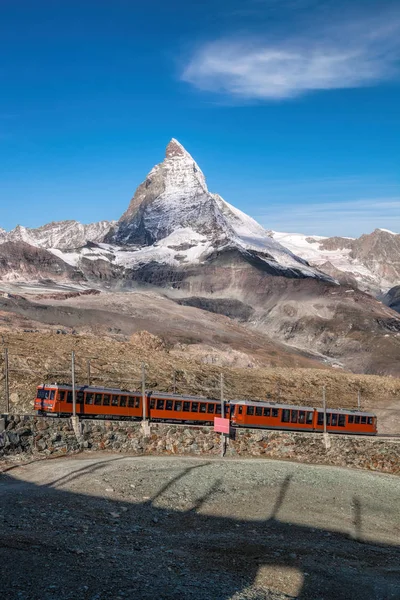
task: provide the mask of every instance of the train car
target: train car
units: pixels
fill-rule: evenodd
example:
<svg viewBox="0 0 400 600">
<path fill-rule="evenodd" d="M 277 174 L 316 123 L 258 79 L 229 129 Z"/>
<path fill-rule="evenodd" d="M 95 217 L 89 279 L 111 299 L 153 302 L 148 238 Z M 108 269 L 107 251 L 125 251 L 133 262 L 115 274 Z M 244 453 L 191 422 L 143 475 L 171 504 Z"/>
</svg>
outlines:
<svg viewBox="0 0 400 600">
<path fill-rule="evenodd" d="M 326 413 L 327 427 L 327 431 L 331 433 L 345 433 L 365 435 L 377 435 L 377 418 L 375 414 L 368 412 L 355 410 L 333 409 L 329 408 Z M 322 432 L 324 427 L 324 413 L 323 409 L 319 408 L 315 410 L 316 415 L 314 425 L 314 431 Z"/>
<path fill-rule="evenodd" d="M 307 407 L 265 402 L 257 402 L 244 400 L 230 401 L 231 409 L 231 420 L 234 425 L 245 427 L 256 427 L 272 429 L 322 432 L 324 428 L 324 412 L 322 408 Z M 333 409 L 327 409 L 326 424 L 328 433 L 346 433 L 372 435 L 377 434 L 377 419 L 373 413 L 353 410 Z"/>
<path fill-rule="evenodd" d="M 165 394 L 158 392 L 151 392 L 149 395 L 149 414 L 152 421 L 182 422 L 197 424 L 213 424 L 214 416 L 221 416 L 221 404 L 219 400 L 196 396 L 185 396 L 181 395 Z M 228 402 L 225 406 L 225 416 L 229 417 L 230 410 Z"/>
<path fill-rule="evenodd" d="M 76 387 L 76 414 L 82 417 L 101 418 L 142 418 L 143 414 L 141 393 L 126 391 L 118 389 L 89 386 Z M 34 406 L 35 410 L 40 414 L 53 415 L 72 415 L 73 409 L 72 386 L 59 384 L 38 385 Z"/>
</svg>

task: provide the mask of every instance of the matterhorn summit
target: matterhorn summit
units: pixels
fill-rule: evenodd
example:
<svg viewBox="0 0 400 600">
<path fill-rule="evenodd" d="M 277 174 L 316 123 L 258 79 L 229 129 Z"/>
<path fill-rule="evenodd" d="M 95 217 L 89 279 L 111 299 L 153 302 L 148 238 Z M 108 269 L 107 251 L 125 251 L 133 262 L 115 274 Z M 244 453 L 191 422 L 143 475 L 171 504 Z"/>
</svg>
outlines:
<svg viewBox="0 0 400 600">
<path fill-rule="evenodd" d="M 190 154 L 176 139 L 172 139 L 168 144 L 164 161 L 153 168 L 136 191 L 127 210 L 121 218 L 114 232 L 107 236 L 106 241 L 116 245 L 134 248 L 136 252 L 133 262 L 152 260 L 180 265 L 203 262 L 218 252 L 235 249 L 241 252 L 256 254 L 258 260 L 269 263 L 274 270 L 292 270 L 294 275 L 324 278 L 322 274 L 270 237 L 266 231 L 253 219 L 229 204 L 220 195 L 209 192 L 203 172 Z"/>
<path fill-rule="evenodd" d="M 177 140 L 172 139 L 167 147 L 165 160 L 153 168 L 144 181 L 138 188 L 127 210 L 119 222 L 115 242 L 119 244 L 126 244 L 149 245 L 167 237 L 179 229 L 188 228 L 196 234 L 212 235 L 218 232 L 222 233 L 222 228 L 221 216 L 212 195 L 208 191 L 204 175 L 195 161 Z"/>
</svg>

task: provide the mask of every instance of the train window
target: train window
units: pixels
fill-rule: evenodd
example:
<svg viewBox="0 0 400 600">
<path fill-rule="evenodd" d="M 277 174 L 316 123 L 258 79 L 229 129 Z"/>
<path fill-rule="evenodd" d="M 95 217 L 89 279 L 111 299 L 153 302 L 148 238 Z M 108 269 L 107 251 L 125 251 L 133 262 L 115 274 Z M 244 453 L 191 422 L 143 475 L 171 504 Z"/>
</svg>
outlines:
<svg viewBox="0 0 400 600">
<path fill-rule="evenodd" d="M 45 395 L 44 390 L 40 389 L 38 390 L 37 391 L 37 398 L 40 399 L 44 399 L 45 397 Z"/>
<path fill-rule="evenodd" d="M 300 424 L 304 424 L 305 422 L 305 411 L 299 411 L 298 423 Z"/>
<path fill-rule="evenodd" d="M 150 400 L 150 409 L 154 409 L 155 407 L 155 399 L 153 398 L 151 399 Z"/>
<path fill-rule="evenodd" d="M 290 420 L 290 410 L 288 409 L 283 409 L 282 412 L 282 422 L 289 422 Z"/>
<path fill-rule="evenodd" d="M 140 398 L 138 397 L 135 398 L 135 402 L 134 404 L 135 408 L 139 408 L 140 406 Z"/>
<path fill-rule="evenodd" d="M 158 401 L 157 399 L 157 409 L 159 410 L 163 410 L 164 408 L 164 400 L 159 399 Z"/>
<path fill-rule="evenodd" d="M 354 417 L 353 415 L 349 415 L 348 418 L 348 423 L 354 423 Z"/>
<path fill-rule="evenodd" d="M 367 418 L 364 416 L 362 416 L 361 419 L 361 424 L 366 424 L 367 422 Z"/>
<path fill-rule="evenodd" d="M 341 414 L 339 414 L 338 417 L 338 426 L 343 427 L 345 426 L 345 415 Z"/>
<path fill-rule="evenodd" d="M 326 422 L 327 426 L 329 425 L 330 427 L 331 423 L 331 418 L 332 414 L 331 413 L 327 413 L 326 418 Z"/>
<path fill-rule="evenodd" d="M 182 402 L 180 401 L 175 401 L 174 410 L 177 411 L 182 411 Z"/>
<path fill-rule="evenodd" d="M 324 414 L 321 412 L 319 412 L 318 415 L 318 422 L 317 420 L 318 425 L 323 425 L 324 421 Z"/>
<path fill-rule="evenodd" d="M 254 414 L 254 407 L 252 406 L 247 406 L 247 415 L 253 416 Z"/>
<path fill-rule="evenodd" d="M 337 426 L 338 415 L 336 414 L 332 414 L 331 423 L 332 426 Z"/>
<path fill-rule="evenodd" d="M 173 408 L 173 400 L 167 400 L 166 403 L 165 409 L 168 410 L 172 410 Z"/>
<path fill-rule="evenodd" d="M 55 391 L 53 390 L 51 390 L 50 395 L 50 400 L 54 400 L 55 395 Z"/>
<path fill-rule="evenodd" d="M 111 402 L 112 406 L 118 406 L 119 404 L 119 395 L 112 395 L 112 400 Z"/>
<path fill-rule="evenodd" d="M 109 406 L 110 404 L 110 395 L 106 394 L 104 394 L 103 399 L 103 406 Z M 101 394 L 96 394 L 96 401 L 99 395 L 101 398 Z"/>
<path fill-rule="evenodd" d="M 372 417 L 368 417 L 368 425 L 372 425 L 373 423 L 373 419 Z"/>
<path fill-rule="evenodd" d="M 186 401 L 184 401 L 183 404 L 183 411 L 185 412 L 189 412 L 190 410 L 190 402 Z"/>
<path fill-rule="evenodd" d="M 132 397 L 128 397 L 128 406 L 129 408 L 133 408 L 134 406 L 134 400 L 136 400 Z"/>
<path fill-rule="evenodd" d="M 306 422 L 306 424 L 312 424 L 313 420 L 313 411 L 307 411 Z"/>
<path fill-rule="evenodd" d="M 68 403 L 72 403 L 73 402 L 72 391 L 68 391 L 67 396 L 67 401 Z"/>
<path fill-rule="evenodd" d="M 208 404 L 207 407 L 207 412 L 211 414 L 215 413 L 214 412 L 215 405 L 213 404 Z"/>
<path fill-rule="evenodd" d="M 298 419 L 298 410 L 292 410 L 291 413 L 291 423 L 297 423 Z"/>
<path fill-rule="evenodd" d="M 255 412 L 256 416 L 262 416 L 262 407 L 256 407 Z"/>
<path fill-rule="evenodd" d="M 85 403 L 89 405 L 93 404 L 93 398 L 94 394 L 92 393 L 86 393 Z M 101 403 L 101 394 L 100 396 L 100 405 Z"/>
<path fill-rule="evenodd" d="M 355 423 L 358 424 L 360 423 L 360 416 L 355 416 Z"/>
<path fill-rule="evenodd" d="M 221 414 L 221 406 L 220 404 L 216 404 L 215 407 L 215 413 L 217 414 Z"/>
<path fill-rule="evenodd" d="M 205 403 L 200 403 L 200 413 L 206 413 L 207 408 L 207 404 Z"/>
<path fill-rule="evenodd" d="M 120 406 L 122 407 L 126 407 L 127 401 L 127 397 L 125 396 L 120 396 Z"/>
<path fill-rule="evenodd" d="M 58 393 L 59 395 L 59 399 L 62 403 L 65 399 L 65 391 L 61 390 L 60 389 Z"/>
<path fill-rule="evenodd" d="M 83 403 L 84 399 L 84 392 L 82 391 L 78 391 L 77 394 L 77 402 L 79 403 Z"/>
<path fill-rule="evenodd" d="M 272 417 L 276 417 L 275 418 L 279 416 L 279 410 L 274 408 L 272 410 Z"/>
<path fill-rule="evenodd" d="M 264 408 L 263 411 L 263 415 L 269 417 L 271 413 L 271 409 L 269 408 Z"/>
<path fill-rule="evenodd" d="M 243 411 L 243 407 L 241 404 L 238 408 L 238 414 L 242 415 Z"/>
<path fill-rule="evenodd" d="M 198 402 L 192 402 L 191 405 L 191 411 L 194 412 L 198 412 L 199 404 Z"/>
</svg>

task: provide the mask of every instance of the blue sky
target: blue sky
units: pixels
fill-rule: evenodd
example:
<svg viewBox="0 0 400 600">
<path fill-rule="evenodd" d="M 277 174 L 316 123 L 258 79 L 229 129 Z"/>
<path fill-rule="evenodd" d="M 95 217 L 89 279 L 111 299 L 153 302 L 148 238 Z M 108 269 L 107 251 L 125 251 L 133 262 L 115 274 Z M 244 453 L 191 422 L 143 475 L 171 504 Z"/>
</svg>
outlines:
<svg viewBox="0 0 400 600">
<path fill-rule="evenodd" d="M 134 2 L 127 0 L 36 0 L 2 0 L 0 24 L 0 227 L 11 230 L 17 223 L 32 227 L 54 220 L 75 219 L 85 222 L 120 218 L 135 190 L 152 166 L 163 158 L 165 146 L 175 136 L 195 158 L 206 175 L 209 188 L 260 221 L 267 228 L 313 234 L 355 236 L 379 226 L 400 232 L 400 9 L 397 1 L 267 0 L 182 0 Z"/>
</svg>

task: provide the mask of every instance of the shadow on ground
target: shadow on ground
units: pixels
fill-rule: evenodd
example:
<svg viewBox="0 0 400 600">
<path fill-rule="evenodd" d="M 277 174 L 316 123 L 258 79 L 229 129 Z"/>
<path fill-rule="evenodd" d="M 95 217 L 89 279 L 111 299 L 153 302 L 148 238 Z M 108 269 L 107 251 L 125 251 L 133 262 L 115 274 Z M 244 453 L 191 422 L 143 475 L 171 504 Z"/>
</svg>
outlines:
<svg viewBox="0 0 400 600">
<path fill-rule="evenodd" d="M 119 599 L 239 600 L 243 599 L 260 600 L 296 597 L 303 600 L 374 600 L 398 600 L 400 596 L 400 546 L 362 542 L 362 498 L 354 498 L 353 509 L 354 537 L 280 521 L 279 513 L 291 484 L 290 475 L 284 479 L 273 505 L 265 505 L 266 519 L 258 522 L 201 514 L 201 508 L 218 492 L 219 478 L 210 480 L 208 491 L 185 512 L 171 508 L 159 508 L 160 500 L 190 473 L 197 472 L 207 466 L 207 462 L 188 466 L 161 486 L 154 496 L 139 503 L 123 502 L 59 489 L 101 470 L 124 457 L 99 460 L 94 464 L 81 466 L 45 485 L 38 485 L 15 478 L 10 472 L 0 475 L 0 506 L 3 518 L 0 552 L 3 595 L 10 600 Z M 286 589 L 292 577 L 298 582 L 295 596 Z"/>
</svg>

